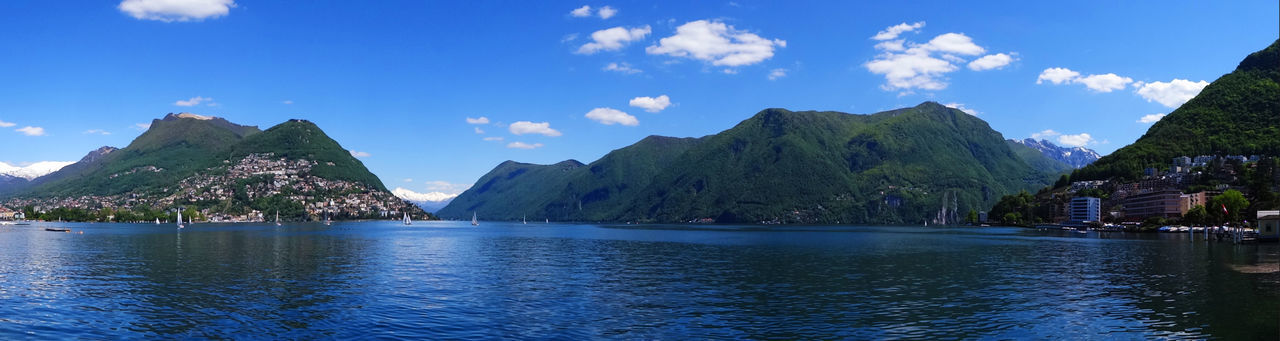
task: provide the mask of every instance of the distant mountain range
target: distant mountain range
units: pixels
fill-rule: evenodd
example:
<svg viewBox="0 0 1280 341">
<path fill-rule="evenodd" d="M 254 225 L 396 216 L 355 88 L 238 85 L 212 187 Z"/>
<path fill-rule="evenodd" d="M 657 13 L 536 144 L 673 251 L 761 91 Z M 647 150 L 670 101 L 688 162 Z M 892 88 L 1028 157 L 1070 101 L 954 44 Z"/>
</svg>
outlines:
<svg viewBox="0 0 1280 341">
<path fill-rule="evenodd" d="M 1030 138 L 1020 140 L 1009 140 L 1030 147 L 1039 151 L 1048 158 L 1061 162 L 1075 169 L 1081 168 L 1090 164 L 1101 157 L 1098 153 L 1090 149 L 1082 147 L 1072 147 L 1070 148 L 1058 146 L 1046 140 L 1037 140 Z"/>
<path fill-rule="evenodd" d="M 76 208 L 169 209 L 175 207 L 197 209 L 209 219 L 246 217 L 250 211 L 279 213 L 288 220 L 316 219 L 322 216 L 341 218 L 379 218 L 387 211 L 407 211 L 420 218 L 428 216 L 419 209 L 393 196 L 364 165 L 312 123 L 304 120 L 291 120 L 263 131 L 254 126 L 239 125 L 217 117 L 180 113 L 154 120 L 149 128 L 125 148 L 103 147 L 91 152 L 79 161 L 48 174 L 34 178 L 25 185 L 8 188 L 6 206 L 38 205 L 45 207 L 71 206 Z"/>
<path fill-rule="evenodd" d="M 458 195 L 452 195 L 439 192 L 434 192 L 422 193 L 416 192 L 402 188 L 397 188 L 392 190 L 393 195 L 408 201 L 429 212 L 435 212 L 449 204 Z"/>
<path fill-rule="evenodd" d="M 437 213 L 444 218 L 469 218 L 474 212 L 484 219 L 549 219 L 559 221 L 713 222 L 730 223 L 956 223 L 969 210 L 983 210 L 1003 194 L 1045 186 L 1071 167 L 1046 157 L 1037 150 L 1016 143 L 1017 150 L 985 122 L 967 113 L 929 101 L 918 106 L 862 116 L 836 112 L 794 112 L 782 109 L 767 109 L 721 133 L 700 138 L 647 137 L 633 145 L 614 151 L 587 165 L 572 159 L 551 165 L 536 165 L 507 161 L 496 167 Z"/>
<path fill-rule="evenodd" d="M 1207 86 L 1196 96 L 1158 121 L 1142 136 L 1133 143 L 1120 149 L 1073 173 L 1071 180 L 1102 180 L 1118 178 L 1131 180 L 1141 178 L 1143 169 L 1148 167 L 1167 168 L 1174 157 L 1205 155 L 1280 155 L 1280 49 L 1278 40 L 1267 47 L 1244 58 L 1233 72 L 1224 75 Z"/>
<path fill-rule="evenodd" d="M 0 161 L 0 176 L 15 177 L 30 180 L 56 171 L 74 162 L 45 161 L 35 163 L 22 167 L 14 166 Z"/>
</svg>

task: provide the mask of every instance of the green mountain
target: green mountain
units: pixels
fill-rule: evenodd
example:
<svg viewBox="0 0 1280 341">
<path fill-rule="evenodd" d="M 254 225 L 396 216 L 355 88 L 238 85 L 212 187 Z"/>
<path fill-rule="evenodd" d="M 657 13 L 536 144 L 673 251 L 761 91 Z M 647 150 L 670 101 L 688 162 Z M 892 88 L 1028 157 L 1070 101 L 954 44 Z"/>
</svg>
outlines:
<svg viewBox="0 0 1280 341">
<path fill-rule="evenodd" d="M 149 129 L 123 149 L 105 147 L 58 171 L 36 179 L 35 184 L 14 194 L 6 204 L 10 206 L 67 206 L 91 210 L 124 209 L 149 217 L 175 207 L 183 207 L 208 220 L 228 220 L 261 219 L 278 211 L 284 220 L 317 220 L 327 216 L 337 218 L 390 218 L 391 212 L 407 212 L 420 219 L 433 217 L 387 191 L 383 183 L 356 158 L 313 123 L 303 120 L 291 120 L 262 131 L 255 127 L 238 125 L 219 118 L 183 113 L 153 121 Z"/>
<path fill-rule="evenodd" d="M 437 213 L 443 217 L 468 218 L 473 211 L 485 219 L 549 219 L 561 221 L 620 221 L 679 222 L 710 219 L 719 222 L 814 223 L 918 223 L 928 220 L 953 223 L 968 209 L 982 210 L 1003 194 L 1044 186 L 1059 175 L 1047 165 L 1032 166 L 1025 159 L 1051 164 L 1032 153 L 1016 154 L 1001 135 L 978 118 L 928 101 L 918 106 L 868 115 L 857 115 L 834 112 L 793 112 L 782 109 L 767 109 L 723 132 L 698 139 L 682 139 L 652 136 L 628 147 L 617 150 L 586 166 L 572 160 L 548 166 L 504 162 Z"/>
<path fill-rule="evenodd" d="M 220 118 L 183 113 L 166 115 L 163 119 L 153 120 L 150 127 L 127 147 L 110 152 L 99 158 L 87 158 L 36 180 L 36 185 L 26 191 L 25 196 L 56 197 L 88 195 L 111 195 L 137 191 L 153 191 L 169 187 L 201 170 L 218 165 L 225 157 L 232 146 L 246 137 L 261 132 L 257 127 L 236 125 Z"/>
<path fill-rule="evenodd" d="M 1141 178 L 1143 169 L 1148 167 L 1167 168 L 1173 157 L 1205 155 L 1275 155 L 1280 152 L 1280 59 L 1279 39 L 1268 47 L 1246 57 L 1234 71 L 1219 78 L 1206 87 L 1196 96 L 1157 122 L 1141 137 L 1132 144 L 1122 148 L 1073 173 L 1071 180 L 1101 180 L 1113 178 L 1132 180 Z"/>
<path fill-rule="evenodd" d="M 380 179 L 366 169 L 363 164 L 335 141 L 329 137 L 314 123 L 304 120 L 293 119 L 268 129 L 262 133 L 249 136 L 232 147 L 230 153 L 232 159 L 242 158 L 253 153 L 272 153 L 278 157 L 325 161 L 312 167 L 310 173 L 324 179 L 344 180 L 363 183 L 381 191 L 388 191 Z"/>
</svg>

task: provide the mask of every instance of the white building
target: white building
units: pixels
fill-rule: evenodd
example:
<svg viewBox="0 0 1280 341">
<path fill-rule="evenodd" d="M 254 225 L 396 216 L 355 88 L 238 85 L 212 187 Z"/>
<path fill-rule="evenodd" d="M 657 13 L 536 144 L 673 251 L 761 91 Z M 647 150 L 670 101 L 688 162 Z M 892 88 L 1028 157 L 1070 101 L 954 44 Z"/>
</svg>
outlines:
<svg viewBox="0 0 1280 341">
<path fill-rule="evenodd" d="M 1077 223 L 1100 221 L 1101 203 L 1100 199 L 1095 197 L 1076 197 L 1071 200 L 1070 207 L 1070 222 Z"/>
</svg>

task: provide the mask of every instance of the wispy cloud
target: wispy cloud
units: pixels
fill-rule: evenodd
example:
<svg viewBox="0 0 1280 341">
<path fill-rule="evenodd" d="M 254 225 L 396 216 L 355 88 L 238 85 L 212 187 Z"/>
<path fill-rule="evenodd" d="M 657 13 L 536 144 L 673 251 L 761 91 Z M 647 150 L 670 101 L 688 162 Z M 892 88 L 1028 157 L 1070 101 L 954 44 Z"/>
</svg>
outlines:
<svg viewBox="0 0 1280 341">
<path fill-rule="evenodd" d="M 99 129 L 92 129 L 84 131 L 84 134 L 90 134 L 107 135 L 111 135 L 111 133 L 107 131 Z"/>
<path fill-rule="evenodd" d="M 14 130 L 28 136 L 41 136 L 45 135 L 45 130 L 41 127 L 27 126 L 20 128 Z"/>
<path fill-rule="evenodd" d="M 486 124 L 490 123 L 490 120 L 486 117 L 482 116 L 478 118 L 476 118 L 466 117 L 466 122 L 469 124 Z"/>
<path fill-rule="evenodd" d="M 16 125 L 16 123 L 10 122 L 8 122 L 0 120 L 0 128 L 5 128 L 12 127 Z"/>
<path fill-rule="evenodd" d="M 767 76 L 768 80 L 773 81 L 787 76 L 788 70 L 783 68 L 777 68 L 771 70 Z"/>
<path fill-rule="evenodd" d="M 652 32 L 650 26 L 646 25 L 642 27 L 626 28 L 621 26 L 597 31 L 591 34 L 592 41 L 581 46 L 575 53 L 590 55 L 602 51 L 613 51 L 618 50 L 632 42 L 640 40 Z"/>
<path fill-rule="evenodd" d="M 634 116 L 618 110 L 610 108 L 596 108 L 583 115 L 587 118 L 606 125 L 611 125 L 618 124 L 628 126 L 635 126 L 639 124 L 638 119 Z"/>
<path fill-rule="evenodd" d="M 1137 122 L 1147 124 L 1155 123 L 1167 115 L 1163 113 L 1156 113 L 1154 114 L 1150 114 L 1142 116 Z"/>
<path fill-rule="evenodd" d="M 210 105 L 215 105 L 212 98 L 207 98 L 198 96 L 185 100 L 178 100 L 173 104 L 177 106 L 188 107 L 196 106 L 202 103 L 206 103 Z"/>
<path fill-rule="evenodd" d="M 530 144 L 522 142 L 512 142 L 507 145 L 507 148 L 518 149 L 533 149 L 543 147 L 543 144 L 539 143 Z"/>
<path fill-rule="evenodd" d="M 349 151 L 352 156 L 358 158 L 366 158 L 371 156 L 371 154 L 367 152 L 357 151 L 351 150 L 353 151 Z"/>
<path fill-rule="evenodd" d="M 1108 93 L 1117 90 L 1123 89 L 1133 82 L 1132 78 L 1120 76 L 1113 73 L 1101 74 L 1094 74 L 1083 76 L 1079 72 L 1071 70 L 1067 68 L 1055 67 L 1044 69 L 1037 79 L 1036 84 L 1041 84 L 1048 82 L 1055 85 L 1068 84 L 1080 84 L 1092 91 L 1103 93 Z"/>
<path fill-rule="evenodd" d="M 610 63 L 602 69 L 606 71 L 611 71 L 626 74 L 630 74 L 641 73 L 642 70 L 631 67 L 631 65 L 627 63 L 623 62 L 624 63 Z"/>
</svg>

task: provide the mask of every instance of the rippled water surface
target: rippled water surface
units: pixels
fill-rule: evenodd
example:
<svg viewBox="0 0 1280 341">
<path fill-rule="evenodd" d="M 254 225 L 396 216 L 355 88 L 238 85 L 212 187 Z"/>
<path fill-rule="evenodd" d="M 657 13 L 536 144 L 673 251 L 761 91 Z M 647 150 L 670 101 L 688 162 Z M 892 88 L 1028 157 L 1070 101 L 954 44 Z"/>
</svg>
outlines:
<svg viewBox="0 0 1280 341">
<path fill-rule="evenodd" d="M 0 339 L 125 338 L 407 338 L 700 339 L 704 338 L 851 339 L 912 338 L 947 339 L 1177 338 L 1278 339 L 1280 335 L 1280 248 L 1275 244 L 1234 246 L 1226 243 L 1191 242 L 1181 235 L 1075 234 L 1008 228 L 633 226 L 483 223 L 479 228 L 460 222 L 425 222 L 407 226 L 385 221 L 323 225 L 195 225 L 179 231 L 168 225 L 88 224 L 43 224 L 0 227 Z M 70 227 L 73 233 L 46 232 L 45 226 Z"/>
</svg>

